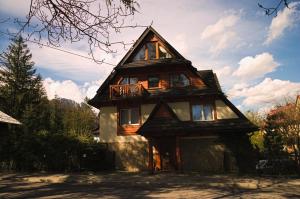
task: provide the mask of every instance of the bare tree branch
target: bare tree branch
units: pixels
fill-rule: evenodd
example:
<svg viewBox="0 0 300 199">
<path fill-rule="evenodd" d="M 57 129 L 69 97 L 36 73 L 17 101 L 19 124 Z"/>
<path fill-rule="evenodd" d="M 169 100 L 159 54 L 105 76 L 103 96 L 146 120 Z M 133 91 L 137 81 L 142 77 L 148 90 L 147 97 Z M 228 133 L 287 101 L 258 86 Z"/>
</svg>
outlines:
<svg viewBox="0 0 300 199">
<path fill-rule="evenodd" d="M 288 0 L 278 0 L 278 2 L 275 7 L 266 7 L 259 3 L 258 2 L 258 6 L 264 10 L 266 15 L 271 16 L 275 15 L 274 16 L 276 17 L 278 12 L 282 5 L 283 5 L 288 8 L 290 7 L 288 6 L 289 4 Z"/>
<path fill-rule="evenodd" d="M 61 42 L 68 41 L 72 43 L 87 39 L 89 46 L 89 52 L 94 58 L 93 51 L 96 48 L 107 53 L 112 53 L 117 52 L 113 46 L 118 44 L 126 48 L 127 45 L 133 44 L 122 41 L 113 41 L 111 37 L 111 33 L 119 33 L 122 29 L 126 28 L 147 27 L 136 24 L 127 24 L 128 17 L 133 17 L 136 12 L 139 5 L 135 0 L 30 0 L 30 7 L 25 22 L 17 18 L 15 21 L 20 27 L 19 31 L 16 35 L 27 33 L 27 39 L 34 38 L 35 41 L 39 41 L 43 38 L 47 38 L 48 44 L 55 46 L 60 46 Z"/>
</svg>

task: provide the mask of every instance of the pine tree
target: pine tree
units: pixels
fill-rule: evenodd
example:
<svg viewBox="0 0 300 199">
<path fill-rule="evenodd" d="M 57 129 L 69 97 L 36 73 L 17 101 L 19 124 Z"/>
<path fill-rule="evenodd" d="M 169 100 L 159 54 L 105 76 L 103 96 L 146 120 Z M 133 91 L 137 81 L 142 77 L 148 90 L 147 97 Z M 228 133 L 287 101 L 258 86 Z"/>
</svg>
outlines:
<svg viewBox="0 0 300 199">
<path fill-rule="evenodd" d="M 24 116 L 25 112 L 41 102 L 42 98 L 45 98 L 45 93 L 42 84 L 40 75 L 36 74 L 36 70 L 34 67 L 34 63 L 35 62 L 31 61 L 32 55 L 29 49 L 25 43 L 22 37 L 18 37 L 13 39 L 11 44 L 8 47 L 7 51 L 1 54 L 0 57 L 0 109 L 18 119 L 22 121 Z"/>
</svg>

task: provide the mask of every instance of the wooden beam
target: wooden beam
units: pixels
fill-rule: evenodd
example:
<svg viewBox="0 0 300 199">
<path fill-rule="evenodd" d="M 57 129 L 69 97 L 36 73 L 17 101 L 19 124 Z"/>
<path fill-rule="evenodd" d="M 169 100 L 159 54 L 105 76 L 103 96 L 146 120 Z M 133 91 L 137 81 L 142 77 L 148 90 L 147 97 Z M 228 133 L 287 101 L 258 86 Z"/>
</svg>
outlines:
<svg viewBox="0 0 300 199">
<path fill-rule="evenodd" d="M 176 157 L 177 169 L 178 171 L 182 171 L 182 165 L 181 158 L 180 143 L 180 137 L 178 136 L 176 136 Z"/>
<path fill-rule="evenodd" d="M 153 146 L 152 141 L 153 140 L 149 139 L 148 144 L 148 167 L 150 174 L 153 174 L 154 173 L 153 160 Z"/>
</svg>

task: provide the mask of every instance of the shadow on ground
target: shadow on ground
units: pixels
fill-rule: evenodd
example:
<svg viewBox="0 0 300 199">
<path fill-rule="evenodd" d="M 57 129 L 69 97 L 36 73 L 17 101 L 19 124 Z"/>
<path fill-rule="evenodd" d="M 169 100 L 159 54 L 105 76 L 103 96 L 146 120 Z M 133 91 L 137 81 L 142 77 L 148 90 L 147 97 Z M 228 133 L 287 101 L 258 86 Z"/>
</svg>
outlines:
<svg viewBox="0 0 300 199">
<path fill-rule="evenodd" d="M 183 174 L 167 173 L 162 173 L 151 175 L 144 173 L 137 173 L 115 172 L 114 173 L 78 174 L 40 174 L 0 173 L 0 198 L 96 198 L 190 198 L 237 198 L 300 198 L 300 179 L 282 177 L 278 178 L 264 177 L 256 177 L 229 175 L 203 175 L 196 173 Z"/>
</svg>

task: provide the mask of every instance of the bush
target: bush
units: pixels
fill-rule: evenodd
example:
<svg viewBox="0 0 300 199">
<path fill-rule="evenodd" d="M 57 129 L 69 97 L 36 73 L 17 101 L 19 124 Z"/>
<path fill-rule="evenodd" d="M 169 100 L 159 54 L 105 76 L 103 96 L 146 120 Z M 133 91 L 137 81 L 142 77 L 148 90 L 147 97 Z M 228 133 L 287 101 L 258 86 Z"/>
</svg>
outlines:
<svg viewBox="0 0 300 199">
<path fill-rule="evenodd" d="M 51 134 L 46 131 L 42 131 L 32 135 L 22 135 L 15 145 L 15 153 L 10 154 L 11 158 L 3 159 L 1 161 L 2 169 L 7 169 L 21 171 L 78 171 L 82 170 L 93 171 L 98 171 L 102 170 L 113 169 L 113 162 L 112 158 L 113 154 L 106 149 L 105 145 L 100 144 L 95 142 L 91 137 L 85 136 L 85 139 L 76 135 L 62 134 L 61 133 Z M 8 168 L 9 160 L 13 160 L 13 164 Z"/>
</svg>

